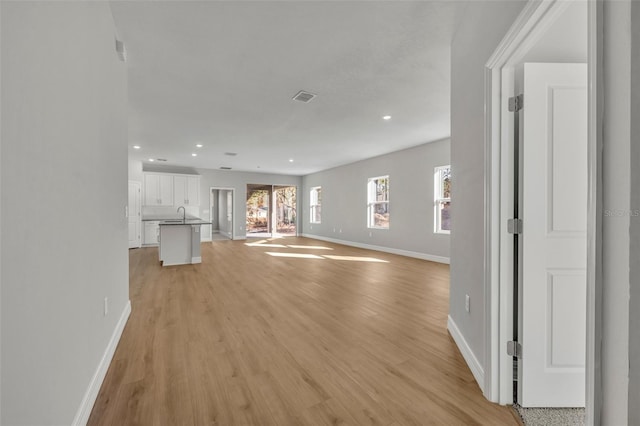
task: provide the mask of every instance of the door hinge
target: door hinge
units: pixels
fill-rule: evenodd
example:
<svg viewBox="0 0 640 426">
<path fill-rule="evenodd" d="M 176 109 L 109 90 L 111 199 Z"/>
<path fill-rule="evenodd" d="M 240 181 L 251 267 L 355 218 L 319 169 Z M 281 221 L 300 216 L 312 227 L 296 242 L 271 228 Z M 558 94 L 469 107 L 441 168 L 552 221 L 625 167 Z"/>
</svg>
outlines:
<svg viewBox="0 0 640 426">
<path fill-rule="evenodd" d="M 522 219 L 519 219 L 515 218 L 513 219 L 508 219 L 507 225 L 508 229 L 508 233 L 513 234 L 522 234 L 523 228 L 523 223 Z"/>
<path fill-rule="evenodd" d="M 520 111 L 523 107 L 523 96 L 522 94 L 509 98 L 508 105 L 508 110 L 511 112 L 515 112 Z"/>
<path fill-rule="evenodd" d="M 520 358 L 522 354 L 522 347 L 520 343 L 515 341 L 508 341 L 507 344 L 507 354 L 510 356 L 516 357 Z"/>
</svg>

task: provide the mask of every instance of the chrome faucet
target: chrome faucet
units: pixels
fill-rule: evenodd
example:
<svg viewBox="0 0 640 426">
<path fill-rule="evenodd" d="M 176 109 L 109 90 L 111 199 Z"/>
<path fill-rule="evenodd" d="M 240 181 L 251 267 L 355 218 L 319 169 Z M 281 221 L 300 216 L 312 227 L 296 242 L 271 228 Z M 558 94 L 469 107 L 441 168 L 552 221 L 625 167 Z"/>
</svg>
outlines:
<svg viewBox="0 0 640 426">
<path fill-rule="evenodd" d="M 183 211 L 183 223 L 186 219 L 186 216 L 185 207 L 181 206 L 180 207 L 179 206 L 177 210 L 178 214 L 181 208 Z"/>
</svg>

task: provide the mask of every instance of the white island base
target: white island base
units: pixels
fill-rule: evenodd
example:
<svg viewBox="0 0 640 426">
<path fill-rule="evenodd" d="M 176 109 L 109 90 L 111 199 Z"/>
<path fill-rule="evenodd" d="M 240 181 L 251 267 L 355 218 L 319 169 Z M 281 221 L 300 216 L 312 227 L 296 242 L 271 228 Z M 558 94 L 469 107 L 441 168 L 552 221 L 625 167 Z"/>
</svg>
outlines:
<svg viewBox="0 0 640 426">
<path fill-rule="evenodd" d="M 159 258 L 163 266 L 167 266 L 187 264 L 194 264 L 201 263 L 200 239 L 200 224 L 173 224 L 163 225 L 161 222 L 160 227 L 159 250 Z"/>
</svg>

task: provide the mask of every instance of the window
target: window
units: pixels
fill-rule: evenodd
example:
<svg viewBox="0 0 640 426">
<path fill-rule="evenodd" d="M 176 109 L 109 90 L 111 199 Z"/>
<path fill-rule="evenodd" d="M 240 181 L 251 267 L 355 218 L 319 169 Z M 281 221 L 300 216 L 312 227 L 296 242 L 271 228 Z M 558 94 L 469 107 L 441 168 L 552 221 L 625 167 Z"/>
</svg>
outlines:
<svg viewBox="0 0 640 426">
<path fill-rule="evenodd" d="M 368 228 L 389 229 L 389 176 L 382 176 L 380 177 L 370 178 L 368 181 Z"/>
<path fill-rule="evenodd" d="M 310 223 L 321 223 L 321 211 L 322 191 L 322 187 L 313 187 L 310 191 Z"/>
<path fill-rule="evenodd" d="M 451 169 L 450 165 L 435 168 L 434 179 L 435 205 L 435 232 L 449 234 L 451 228 L 450 224 L 451 202 L 451 197 L 450 193 L 451 189 Z"/>
</svg>

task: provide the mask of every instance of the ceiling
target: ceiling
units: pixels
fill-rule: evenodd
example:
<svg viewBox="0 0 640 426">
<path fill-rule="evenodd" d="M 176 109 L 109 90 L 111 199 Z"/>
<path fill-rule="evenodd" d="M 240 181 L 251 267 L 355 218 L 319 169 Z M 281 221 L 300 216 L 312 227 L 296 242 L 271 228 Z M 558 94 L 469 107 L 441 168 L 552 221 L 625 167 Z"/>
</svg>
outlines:
<svg viewBox="0 0 640 426">
<path fill-rule="evenodd" d="M 303 175 L 448 137 L 450 133 L 450 42 L 466 2 L 398 1 L 257 1 L 112 1 L 111 6 L 119 38 L 126 44 L 128 69 L 130 158 L 148 163 L 150 158 L 167 160 L 166 165 L 214 169 L 230 167 L 234 170 Z M 301 89 L 318 95 L 310 103 L 295 102 L 292 98 Z"/>
</svg>

